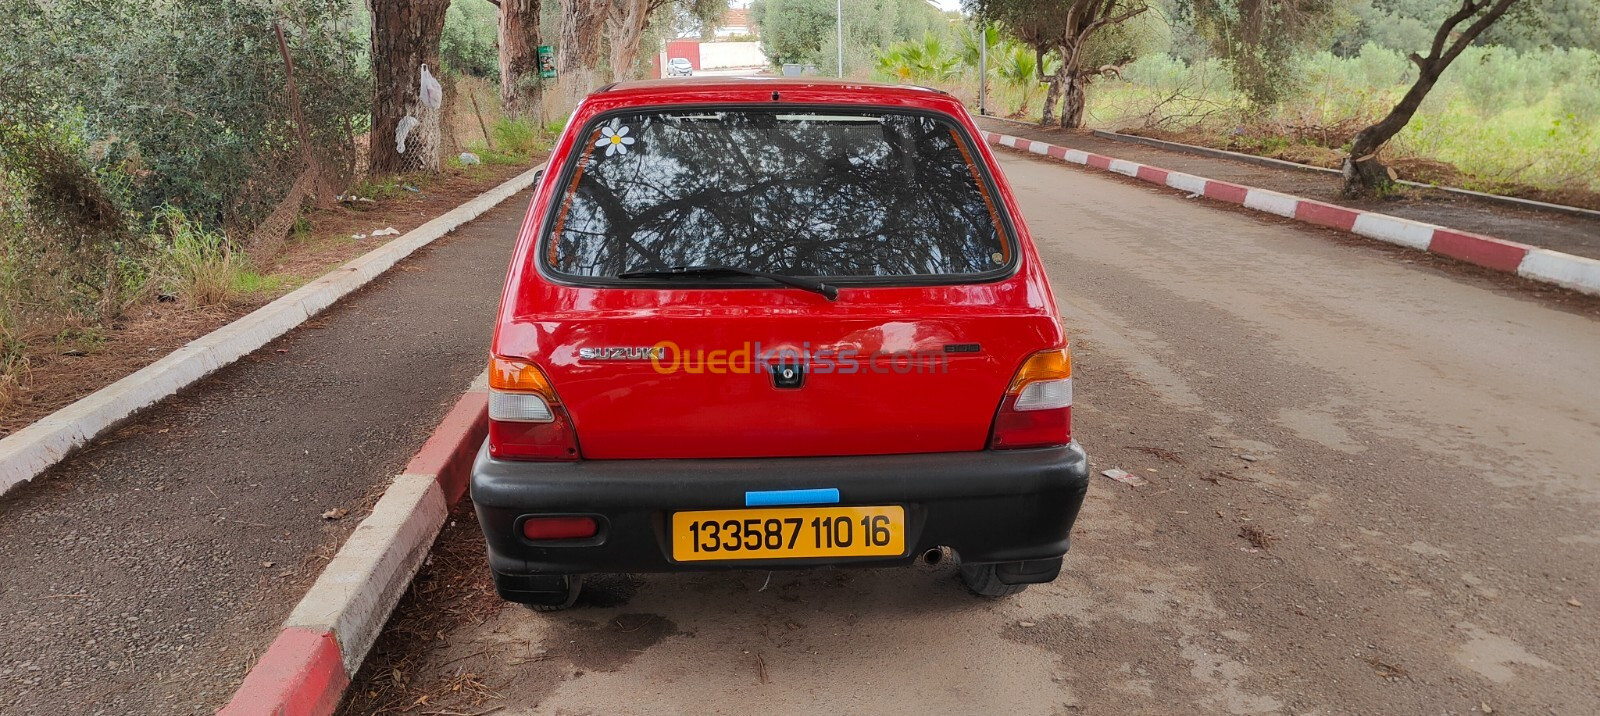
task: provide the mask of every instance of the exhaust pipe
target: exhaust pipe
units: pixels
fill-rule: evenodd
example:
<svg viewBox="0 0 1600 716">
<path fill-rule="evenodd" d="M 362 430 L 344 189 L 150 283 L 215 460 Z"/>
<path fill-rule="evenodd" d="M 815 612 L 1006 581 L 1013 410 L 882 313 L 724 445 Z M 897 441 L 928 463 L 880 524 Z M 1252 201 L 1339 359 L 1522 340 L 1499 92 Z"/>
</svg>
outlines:
<svg viewBox="0 0 1600 716">
<path fill-rule="evenodd" d="M 922 556 L 925 563 L 930 566 L 939 564 L 943 560 L 944 554 L 942 548 L 936 547 L 926 551 Z"/>
</svg>

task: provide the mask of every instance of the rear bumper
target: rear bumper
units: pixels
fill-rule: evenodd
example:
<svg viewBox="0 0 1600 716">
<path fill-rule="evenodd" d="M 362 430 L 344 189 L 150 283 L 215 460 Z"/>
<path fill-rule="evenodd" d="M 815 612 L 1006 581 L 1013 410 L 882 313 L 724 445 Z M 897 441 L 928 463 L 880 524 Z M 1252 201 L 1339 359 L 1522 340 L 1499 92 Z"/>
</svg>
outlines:
<svg viewBox="0 0 1600 716">
<path fill-rule="evenodd" d="M 1070 533 L 1089 484 L 1085 451 L 1075 444 L 1057 448 L 959 453 L 807 458 L 582 461 L 567 463 L 498 461 L 481 448 L 472 472 L 471 493 L 487 542 L 491 567 L 504 589 L 520 577 L 608 572 L 652 572 L 713 569 L 806 567 L 822 564 L 857 564 L 868 566 L 907 564 L 929 549 L 947 545 L 968 564 L 1058 560 L 1069 549 Z M 889 557 L 679 563 L 672 559 L 667 516 L 675 511 L 743 508 L 747 491 L 822 488 L 838 488 L 842 505 L 904 505 L 907 517 L 905 553 Z M 599 536 L 573 544 L 530 543 L 520 535 L 520 519 L 528 514 L 595 514 L 603 522 Z"/>
</svg>

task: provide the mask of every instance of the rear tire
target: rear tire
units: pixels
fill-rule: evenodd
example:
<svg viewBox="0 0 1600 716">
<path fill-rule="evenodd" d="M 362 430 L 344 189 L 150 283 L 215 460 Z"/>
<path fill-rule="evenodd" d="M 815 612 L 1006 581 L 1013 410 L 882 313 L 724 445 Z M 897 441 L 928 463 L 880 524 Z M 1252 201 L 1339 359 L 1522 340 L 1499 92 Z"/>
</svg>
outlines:
<svg viewBox="0 0 1600 716">
<path fill-rule="evenodd" d="M 582 590 L 585 575 L 569 575 L 568 582 L 568 591 L 564 601 L 557 603 L 523 603 L 528 609 L 538 612 L 551 612 L 565 610 L 575 604 Z"/>
<path fill-rule="evenodd" d="M 1012 596 L 1027 589 L 1028 584 L 1008 584 L 1001 582 L 997 575 L 996 564 L 982 564 L 980 565 L 961 565 L 960 576 L 966 587 L 975 595 L 991 599 Z"/>
</svg>

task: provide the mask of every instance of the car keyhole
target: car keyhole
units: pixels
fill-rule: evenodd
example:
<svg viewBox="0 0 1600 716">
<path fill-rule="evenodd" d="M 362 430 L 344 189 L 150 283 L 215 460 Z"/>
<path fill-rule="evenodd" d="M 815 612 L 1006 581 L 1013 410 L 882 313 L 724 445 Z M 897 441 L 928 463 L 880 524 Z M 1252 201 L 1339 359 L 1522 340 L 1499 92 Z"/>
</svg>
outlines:
<svg viewBox="0 0 1600 716">
<path fill-rule="evenodd" d="M 793 389 L 800 388 L 803 384 L 805 375 L 803 364 L 781 364 L 773 367 L 772 371 L 774 387 L 781 389 Z"/>
</svg>

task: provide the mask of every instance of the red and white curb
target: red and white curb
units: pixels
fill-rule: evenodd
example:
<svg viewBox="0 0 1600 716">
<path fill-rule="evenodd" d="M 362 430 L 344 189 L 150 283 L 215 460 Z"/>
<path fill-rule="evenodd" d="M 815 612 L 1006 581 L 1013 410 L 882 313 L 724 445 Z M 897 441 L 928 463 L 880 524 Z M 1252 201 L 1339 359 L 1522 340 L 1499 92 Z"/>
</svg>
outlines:
<svg viewBox="0 0 1600 716">
<path fill-rule="evenodd" d="M 430 550 L 452 506 L 465 493 L 472 461 L 487 432 L 487 389 L 477 383 L 456 404 L 429 439 L 350 536 L 285 622 L 281 632 L 248 674 L 228 705 L 218 712 L 222 716 L 307 716 L 333 713 L 388 618 Z"/>
<path fill-rule="evenodd" d="M 543 163 L 237 320 L 183 346 L 154 363 L 107 386 L 0 440 L 0 495 L 33 478 L 124 419 L 267 344 L 378 277 L 401 260 L 529 187 Z"/>
<path fill-rule="evenodd" d="M 1076 164 L 1102 169 L 1175 189 L 1286 218 L 1335 229 L 1455 259 L 1593 295 L 1600 295 L 1600 261 L 1384 214 L 1353 209 L 1263 189 L 1239 185 L 1019 137 L 985 131 L 981 134 L 987 142 Z"/>
</svg>

